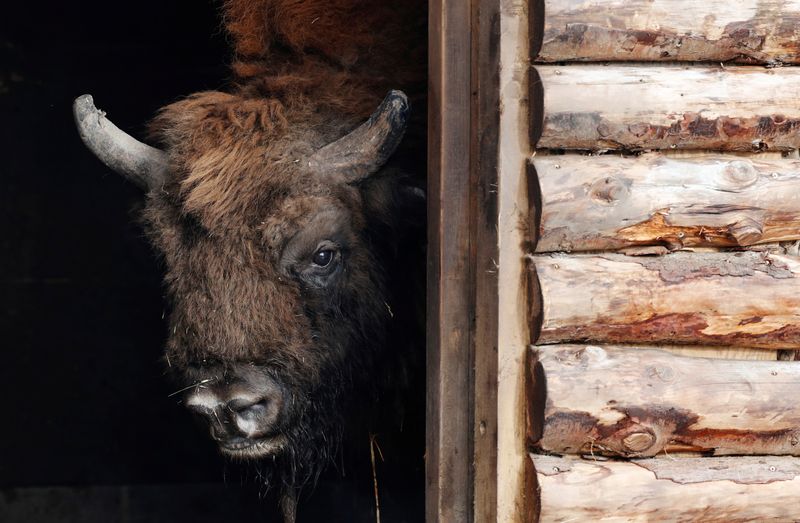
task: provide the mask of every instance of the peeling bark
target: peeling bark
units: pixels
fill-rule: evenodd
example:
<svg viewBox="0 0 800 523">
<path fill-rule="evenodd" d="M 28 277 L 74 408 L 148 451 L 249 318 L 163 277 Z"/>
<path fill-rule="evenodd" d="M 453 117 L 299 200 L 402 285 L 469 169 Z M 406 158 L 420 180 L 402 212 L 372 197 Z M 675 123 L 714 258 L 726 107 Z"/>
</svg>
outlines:
<svg viewBox="0 0 800 523">
<path fill-rule="evenodd" d="M 796 399 L 800 394 L 800 366 L 790 362 L 721 360 L 681 357 L 660 350 L 606 346 L 559 345 L 532 348 L 529 357 L 529 398 L 544 404 L 531 411 L 529 439 L 537 448 L 551 453 L 637 457 L 650 457 L 660 453 L 693 452 L 709 456 L 763 454 L 800 456 L 800 408 Z"/>
<path fill-rule="evenodd" d="M 533 59 L 545 62 L 576 61 L 698 61 L 776 64 L 800 64 L 800 2 L 746 0 L 709 0 L 702 2 L 681 0 L 546 0 L 545 17 L 533 29 L 532 39 L 536 40 Z"/>
<path fill-rule="evenodd" d="M 735 253 L 681 252 L 658 257 L 633 257 L 616 254 L 582 255 L 537 255 L 531 257 L 530 290 L 541 293 L 541 308 L 531 312 L 531 339 L 538 344 L 566 342 L 645 343 L 733 346 L 773 349 L 800 349 L 800 258 L 748 251 Z"/>
<path fill-rule="evenodd" d="M 800 459 L 784 457 L 687 458 L 671 460 L 663 458 L 628 461 L 599 461 L 531 454 L 537 473 L 541 508 L 539 522 L 592 521 L 643 521 L 676 522 L 698 521 L 722 523 L 761 521 L 796 521 L 800 516 L 797 498 L 800 493 Z"/>
<path fill-rule="evenodd" d="M 800 71 L 794 68 L 764 69 L 748 67 L 687 66 L 627 65 L 603 66 L 599 65 L 543 66 L 535 67 L 542 80 L 543 114 L 531 114 L 531 128 L 542 128 L 541 135 L 536 145 L 540 148 L 594 150 L 706 149 L 711 150 L 756 152 L 769 150 L 790 151 L 800 147 Z"/>
<path fill-rule="evenodd" d="M 533 157 L 532 162 L 540 183 L 541 215 L 536 252 L 606 250 L 648 246 L 663 247 L 663 252 L 645 251 L 639 254 L 657 254 L 686 247 L 740 247 L 769 242 L 800 240 L 800 160 L 713 155 L 701 156 L 689 159 L 671 159 L 655 152 L 636 157 L 567 155 Z"/>
</svg>

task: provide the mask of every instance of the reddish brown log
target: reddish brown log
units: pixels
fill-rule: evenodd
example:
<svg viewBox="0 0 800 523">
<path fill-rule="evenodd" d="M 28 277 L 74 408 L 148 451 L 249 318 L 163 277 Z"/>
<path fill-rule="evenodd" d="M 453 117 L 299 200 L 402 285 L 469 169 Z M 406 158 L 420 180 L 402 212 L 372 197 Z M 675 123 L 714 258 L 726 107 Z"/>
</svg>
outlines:
<svg viewBox="0 0 800 523">
<path fill-rule="evenodd" d="M 765 69 L 752 67 L 621 65 L 611 66 L 589 65 L 541 66 L 536 67 L 542 85 L 531 85 L 531 97 L 543 91 L 543 116 L 532 111 L 531 130 L 534 138 L 541 133 L 537 146 L 541 148 L 596 150 L 688 149 L 736 151 L 793 150 L 800 146 L 800 68 Z M 540 103 L 532 100 L 532 107 Z"/>
<path fill-rule="evenodd" d="M 720 360 L 676 356 L 666 351 L 608 346 L 557 345 L 530 348 L 529 357 L 530 387 L 528 393 L 529 401 L 543 403 L 544 408 L 532 413 L 530 421 L 530 441 L 539 448 L 550 453 L 644 457 L 654 456 L 660 453 L 695 452 L 705 455 L 745 455 L 749 454 L 800 455 L 800 366 L 792 362 L 768 361 Z"/>
<path fill-rule="evenodd" d="M 539 295 L 542 306 L 539 314 L 532 310 L 531 339 L 538 344 L 565 342 L 654 343 L 702 345 L 731 345 L 772 349 L 800 349 L 800 258 L 750 251 L 734 253 L 680 252 L 658 257 L 628 256 L 617 254 L 582 255 L 532 255 L 530 280 L 532 304 Z"/>
<path fill-rule="evenodd" d="M 536 252 L 599 250 L 608 250 L 644 246 L 664 246 L 664 252 L 685 247 L 739 247 L 768 242 L 800 240 L 800 160 L 736 156 L 708 155 L 674 160 L 655 152 L 636 157 L 565 155 L 561 156 L 537 156 L 532 159 L 541 193 L 541 219 Z"/>
<path fill-rule="evenodd" d="M 533 60 L 548 62 L 575 61 L 709 61 L 716 62 L 735 61 L 747 63 L 786 64 L 800 63 L 800 5 L 797 1 L 781 2 L 767 2 L 756 0 L 708 0 L 701 2 L 689 0 L 545 0 L 544 17 L 532 17 Z"/>
<path fill-rule="evenodd" d="M 604 461 L 531 454 L 530 458 L 536 467 L 540 508 L 538 522 L 640 521 L 645 522 L 684 522 L 695 521 L 725 523 L 764 521 L 788 522 L 800 520 L 800 505 L 796 502 L 800 492 L 800 458 L 786 457 L 736 457 L 672 459 L 662 458 L 627 461 Z"/>
</svg>

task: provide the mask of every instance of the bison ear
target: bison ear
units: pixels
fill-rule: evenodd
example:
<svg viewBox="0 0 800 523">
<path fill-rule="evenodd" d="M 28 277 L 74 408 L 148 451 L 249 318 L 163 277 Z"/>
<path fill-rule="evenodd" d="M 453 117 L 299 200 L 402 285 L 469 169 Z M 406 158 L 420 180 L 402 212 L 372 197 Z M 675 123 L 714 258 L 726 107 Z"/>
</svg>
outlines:
<svg viewBox="0 0 800 523">
<path fill-rule="evenodd" d="M 367 121 L 340 139 L 321 148 L 309 158 L 308 165 L 313 171 L 345 183 L 354 183 L 367 177 L 379 170 L 394 152 L 402 139 L 407 125 L 410 108 L 407 96 L 398 89 L 389 92 L 380 105 Z"/>
<path fill-rule="evenodd" d="M 73 113 L 80 136 L 87 147 L 107 166 L 144 189 L 160 186 L 166 177 L 168 159 L 167 154 L 160 150 L 140 142 L 121 130 L 105 117 L 105 113 L 96 108 L 91 95 L 84 95 L 74 100 Z"/>
<path fill-rule="evenodd" d="M 369 178 L 359 185 L 363 198 L 365 212 L 371 224 L 381 224 L 387 227 L 392 231 L 388 236 L 396 236 L 405 230 L 425 225 L 427 203 L 425 190 L 421 186 L 420 181 L 410 173 L 394 167 L 384 170 L 378 175 Z"/>
</svg>

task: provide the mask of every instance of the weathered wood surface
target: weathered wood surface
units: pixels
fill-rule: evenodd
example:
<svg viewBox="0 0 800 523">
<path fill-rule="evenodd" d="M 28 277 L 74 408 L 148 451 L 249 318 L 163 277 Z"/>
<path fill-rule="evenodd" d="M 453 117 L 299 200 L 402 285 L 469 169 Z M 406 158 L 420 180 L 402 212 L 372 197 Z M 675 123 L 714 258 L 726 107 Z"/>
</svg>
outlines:
<svg viewBox="0 0 800 523">
<path fill-rule="evenodd" d="M 498 326 L 497 342 L 491 348 L 496 350 L 497 375 L 490 378 L 497 385 L 497 429 L 496 433 L 497 483 L 497 513 L 495 518 L 486 521 L 509 523 L 527 523 L 532 521 L 530 497 L 534 490 L 529 484 L 536 479 L 527 453 L 525 433 L 525 398 L 524 393 L 526 348 L 529 344 L 525 284 L 525 262 L 522 247 L 527 242 L 524 213 L 528 208 L 525 168 L 530 153 L 527 126 L 529 107 L 527 100 L 528 75 L 530 71 L 528 45 L 528 17 L 533 6 L 528 0 L 503 0 L 500 4 L 499 28 L 500 42 L 496 49 L 500 54 L 499 81 L 499 149 L 497 155 L 498 166 L 497 207 L 486 212 L 496 214 L 498 257 L 491 260 L 493 268 L 475 274 L 475 279 L 497 278 Z M 475 66 L 483 68 L 486 62 L 480 62 Z"/>
<path fill-rule="evenodd" d="M 532 17 L 533 59 L 546 62 L 575 61 L 736 61 L 748 63 L 781 64 L 800 64 L 800 4 L 797 0 L 783 1 L 743 0 L 707 0 L 703 2 L 687 0 L 543 0 L 545 4 L 544 18 Z"/>
<path fill-rule="evenodd" d="M 800 519 L 800 459 L 791 457 L 744 457 L 664 459 L 660 458 L 629 461 L 600 461 L 532 454 L 530 458 L 536 466 L 541 504 L 538 521 L 544 522 L 591 521 L 681 522 L 696 521 L 723 523 L 765 521 L 793 522 Z"/>
<path fill-rule="evenodd" d="M 697 149 L 735 151 L 794 150 L 800 145 L 800 68 L 722 67 L 718 65 L 681 66 L 627 65 L 584 65 L 556 66 L 536 66 L 539 79 L 531 84 L 531 106 L 543 103 L 543 116 L 531 110 L 531 138 L 539 148 L 602 150 Z"/>
<path fill-rule="evenodd" d="M 686 247 L 738 247 L 767 242 L 800 240 L 800 160 L 715 155 L 701 156 L 689 159 L 672 159 L 655 152 L 635 157 L 622 157 L 614 155 L 590 156 L 571 154 L 560 156 L 538 156 L 531 159 L 537 175 L 530 183 L 540 183 L 541 216 L 536 252 L 600 250 L 609 250 L 643 246 L 662 246 L 665 252 Z"/>
<path fill-rule="evenodd" d="M 531 255 L 529 280 L 531 303 L 541 299 L 541 312 L 531 309 L 531 342 L 538 344 L 578 341 L 617 343 L 656 343 L 737 346 L 773 349 L 800 349 L 800 259 L 763 252 L 678 252 L 658 257 L 628 256 L 617 254 L 580 255 Z"/>
<path fill-rule="evenodd" d="M 682 345 L 654 344 L 646 347 L 662 350 L 678 356 L 700 358 L 740 360 L 754 360 L 773 361 L 781 359 L 780 354 L 785 353 L 792 353 L 792 358 L 796 351 L 790 350 L 775 350 L 728 346 L 724 347 L 714 346 Z"/>
<path fill-rule="evenodd" d="M 470 96 L 471 71 L 470 6 L 458 0 L 437 0 L 430 3 L 429 29 L 432 36 L 429 51 L 428 198 L 427 343 L 426 520 L 470 521 L 473 512 L 472 457 L 472 359 L 470 333 L 472 327 L 474 280 L 471 275 L 470 230 L 471 187 L 469 177 L 462 175 L 471 169 Z"/>
<path fill-rule="evenodd" d="M 471 225 L 474 229 L 470 241 L 474 258 L 474 314 L 472 342 L 474 353 L 472 399 L 474 403 L 472 426 L 474 443 L 472 450 L 473 502 L 474 512 L 472 521 L 497 521 L 498 479 L 498 315 L 499 311 L 497 265 L 499 257 L 498 244 L 498 179 L 500 96 L 499 86 L 500 54 L 499 0 L 473 0 L 470 26 L 473 49 L 472 53 L 471 164 L 471 186 L 474 192 L 471 202 Z"/>
<path fill-rule="evenodd" d="M 549 453 L 620 456 L 625 457 L 650 457 L 660 453 L 695 452 L 713 456 L 759 454 L 800 456 L 800 366 L 793 362 L 719 360 L 676 356 L 664 351 L 641 348 L 581 345 L 531 347 L 529 354 L 530 386 L 527 397 L 545 402 L 531 415 L 529 441 Z"/>
</svg>

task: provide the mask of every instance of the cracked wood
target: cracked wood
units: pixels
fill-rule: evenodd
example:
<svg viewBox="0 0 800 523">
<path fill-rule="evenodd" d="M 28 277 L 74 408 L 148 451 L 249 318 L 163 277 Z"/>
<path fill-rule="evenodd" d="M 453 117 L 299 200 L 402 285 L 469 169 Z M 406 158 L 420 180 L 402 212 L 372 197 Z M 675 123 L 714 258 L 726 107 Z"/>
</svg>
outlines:
<svg viewBox="0 0 800 523">
<path fill-rule="evenodd" d="M 800 395 L 800 366 L 792 362 L 719 360 L 676 356 L 661 350 L 611 346 L 557 345 L 530 348 L 528 364 L 529 378 L 528 398 L 542 403 L 529 416 L 529 441 L 538 448 L 550 453 L 639 457 L 650 457 L 660 453 L 693 452 L 709 456 L 757 454 L 800 455 L 800 407 L 795 399 Z"/>
<path fill-rule="evenodd" d="M 592 150 L 631 150 L 670 149 L 740 151 L 792 151 L 800 145 L 800 70 L 792 68 L 721 67 L 717 65 L 651 65 L 603 65 L 537 66 L 531 86 L 531 104 L 535 107 L 543 106 L 543 111 L 531 111 L 531 139 L 538 148 Z"/>
<path fill-rule="evenodd" d="M 772 65 L 800 63 L 800 2 L 796 0 L 785 1 L 769 0 L 709 0 L 702 2 L 685 0 L 538 0 L 545 3 L 544 17 L 532 18 L 533 59 L 545 62 L 576 61 L 694 61 L 759 63 Z"/>
<path fill-rule="evenodd" d="M 625 461 L 605 461 L 531 454 L 529 458 L 536 465 L 540 508 L 538 522 L 592 521 L 641 521 L 678 522 L 697 521 L 723 523 L 759 521 L 796 521 L 800 514 L 796 498 L 800 493 L 800 459 L 792 457 L 659 458 Z"/>
<path fill-rule="evenodd" d="M 617 254 L 580 255 L 531 255 L 529 281 L 530 304 L 540 300 L 541 308 L 531 308 L 530 328 L 532 341 L 537 344 L 565 342 L 644 343 L 733 346 L 773 349 L 800 349 L 800 258 L 765 252 L 678 252 L 658 257 L 628 256 Z"/>
<path fill-rule="evenodd" d="M 722 155 L 706 155 L 685 159 L 672 159 L 655 152 L 635 157 L 566 155 L 560 156 L 539 156 L 531 159 L 536 174 L 528 182 L 540 184 L 541 206 L 537 252 L 607 250 L 644 246 L 662 246 L 668 251 L 689 247 L 742 247 L 760 243 L 800 240 L 800 160 Z"/>
</svg>

